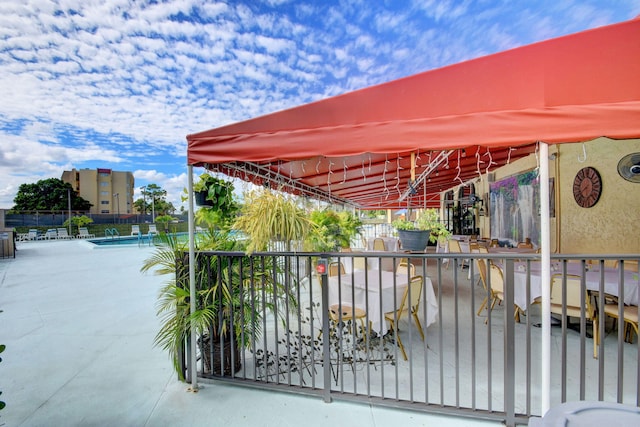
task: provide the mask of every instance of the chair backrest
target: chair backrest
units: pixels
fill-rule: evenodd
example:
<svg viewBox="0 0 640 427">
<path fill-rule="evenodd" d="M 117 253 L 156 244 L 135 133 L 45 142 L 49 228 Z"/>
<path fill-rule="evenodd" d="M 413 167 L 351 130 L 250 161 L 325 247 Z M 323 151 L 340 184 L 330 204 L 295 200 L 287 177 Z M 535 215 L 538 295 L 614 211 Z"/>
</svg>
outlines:
<svg viewBox="0 0 640 427">
<path fill-rule="evenodd" d="M 479 275 L 480 275 L 481 281 L 485 290 L 487 289 L 487 270 L 486 263 L 485 259 L 476 259 L 477 263 Z"/>
<path fill-rule="evenodd" d="M 150 224 L 149 227 L 149 232 L 152 233 L 157 233 L 157 231 L 156 224 Z"/>
<path fill-rule="evenodd" d="M 132 225 L 132 232 L 130 233 L 135 234 L 140 234 L 140 230 L 139 225 Z"/>
<path fill-rule="evenodd" d="M 580 316 L 581 304 L 581 280 L 580 276 L 572 275 L 566 275 L 566 299 L 567 315 L 574 317 Z M 550 299 L 551 305 L 551 312 L 558 314 L 562 314 L 563 296 L 563 274 L 554 274 L 551 279 Z M 585 288 L 585 318 L 592 319 L 595 311 L 591 301 L 591 297 Z"/>
<path fill-rule="evenodd" d="M 342 262 L 333 262 L 329 264 L 328 276 L 332 277 L 335 276 L 346 274 L 346 271 Z"/>
<path fill-rule="evenodd" d="M 452 253 L 460 253 L 462 252 L 461 247 L 459 241 L 458 241 L 454 239 L 450 239 L 449 242 L 449 252 Z"/>
<path fill-rule="evenodd" d="M 489 253 L 488 249 L 487 248 L 483 246 L 479 246 L 478 248 L 478 252 L 481 253 Z"/>
<path fill-rule="evenodd" d="M 384 242 L 384 240 L 380 238 L 375 238 L 373 244 L 373 250 L 379 250 L 383 251 L 386 250 Z"/>
<path fill-rule="evenodd" d="M 69 237 L 68 232 L 66 228 L 59 228 L 57 229 L 58 237 Z"/>
<path fill-rule="evenodd" d="M 365 257 L 354 257 L 352 258 L 353 262 L 353 270 L 364 270 L 367 266 Z"/>
<path fill-rule="evenodd" d="M 403 260 L 397 265 L 396 270 L 396 275 L 400 274 L 411 277 L 415 276 L 415 266 L 407 261 Z"/>
<path fill-rule="evenodd" d="M 629 271 L 638 272 L 638 260 L 623 260 L 624 270 Z M 620 261 L 616 260 L 615 264 L 615 268 L 619 268 Z"/>
<path fill-rule="evenodd" d="M 421 292 L 422 292 L 423 278 L 422 276 L 413 276 L 411 280 L 404 293 L 400 304 L 397 310 L 398 316 L 399 318 L 403 312 L 408 311 L 412 313 L 416 312 L 419 308 Z"/>
<path fill-rule="evenodd" d="M 497 266 L 493 264 L 490 264 L 490 285 L 492 291 L 500 293 L 504 292 L 504 280 L 502 270 Z"/>
<path fill-rule="evenodd" d="M 410 285 L 411 293 L 410 298 L 410 302 L 411 312 L 414 313 L 418 310 L 421 298 L 421 294 L 423 285 L 423 276 L 414 276 L 411 280 Z"/>
</svg>

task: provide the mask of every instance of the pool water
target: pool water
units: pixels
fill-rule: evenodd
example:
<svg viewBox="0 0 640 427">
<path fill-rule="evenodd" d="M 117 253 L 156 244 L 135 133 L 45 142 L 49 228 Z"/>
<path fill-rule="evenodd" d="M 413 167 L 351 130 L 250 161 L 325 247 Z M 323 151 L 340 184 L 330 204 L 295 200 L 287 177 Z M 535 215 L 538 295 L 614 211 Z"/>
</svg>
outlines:
<svg viewBox="0 0 640 427">
<path fill-rule="evenodd" d="M 136 236 L 121 236 L 109 237 L 98 239 L 89 239 L 88 242 L 98 246 L 108 246 L 131 245 L 151 245 L 154 240 L 153 236 L 145 235 L 141 235 L 140 237 Z M 177 237 L 180 239 L 184 238 L 185 240 L 188 239 L 188 232 L 181 232 L 179 233 L 171 233 L 170 235 Z"/>
</svg>

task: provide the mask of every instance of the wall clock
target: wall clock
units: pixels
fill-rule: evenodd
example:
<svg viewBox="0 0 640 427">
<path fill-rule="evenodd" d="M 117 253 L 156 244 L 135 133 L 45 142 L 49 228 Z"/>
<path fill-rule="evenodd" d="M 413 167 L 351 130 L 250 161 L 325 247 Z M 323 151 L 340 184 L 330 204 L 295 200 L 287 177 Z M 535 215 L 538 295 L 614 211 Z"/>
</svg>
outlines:
<svg viewBox="0 0 640 427">
<path fill-rule="evenodd" d="M 595 205 L 599 200 L 602 190 L 602 183 L 600 175 L 597 170 L 591 167 L 586 167 L 577 172 L 575 177 L 573 187 L 573 192 L 575 200 L 580 207 L 589 208 Z"/>
</svg>

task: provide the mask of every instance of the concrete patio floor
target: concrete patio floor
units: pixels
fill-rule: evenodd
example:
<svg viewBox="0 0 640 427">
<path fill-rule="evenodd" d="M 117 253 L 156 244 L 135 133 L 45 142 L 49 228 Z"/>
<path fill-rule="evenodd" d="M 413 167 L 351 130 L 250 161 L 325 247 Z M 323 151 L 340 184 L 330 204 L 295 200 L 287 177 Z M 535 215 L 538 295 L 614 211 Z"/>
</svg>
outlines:
<svg viewBox="0 0 640 427">
<path fill-rule="evenodd" d="M 153 346 L 153 339 L 160 325 L 155 312 L 156 292 L 167 278 L 139 272 L 142 263 L 152 252 L 153 248 L 133 246 L 93 248 L 86 241 L 69 241 L 19 242 L 16 259 L 0 259 L 0 343 L 7 346 L 0 364 L 0 390 L 7 405 L 0 413 L 0 426 L 98 426 L 107 425 L 130 426 L 336 426 L 497 426 L 501 423 L 426 414 L 339 401 L 328 404 L 317 398 L 253 389 L 218 383 L 206 383 L 198 393 L 187 392 L 188 385 L 179 381 L 173 371 L 167 353 Z"/>
</svg>

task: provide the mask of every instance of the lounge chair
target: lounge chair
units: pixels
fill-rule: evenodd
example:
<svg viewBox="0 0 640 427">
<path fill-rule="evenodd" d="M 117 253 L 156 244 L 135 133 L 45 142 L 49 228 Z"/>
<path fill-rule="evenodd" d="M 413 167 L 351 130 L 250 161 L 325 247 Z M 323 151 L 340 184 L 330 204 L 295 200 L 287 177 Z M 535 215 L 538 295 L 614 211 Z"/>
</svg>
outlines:
<svg viewBox="0 0 640 427">
<path fill-rule="evenodd" d="M 57 229 L 48 229 L 45 234 L 44 233 L 43 239 L 49 240 L 58 238 L 58 234 L 56 230 Z"/>
<path fill-rule="evenodd" d="M 58 228 L 57 231 L 57 239 L 71 239 L 74 237 L 70 235 L 69 236 L 67 229 L 65 228 Z"/>
<path fill-rule="evenodd" d="M 132 229 L 131 233 L 132 237 L 133 235 L 140 236 L 141 234 L 139 225 L 132 225 Z"/>
<path fill-rule="evenodd" d="M 77 236 L 77 238 L 95 238 L 95 234 L 90 234 L 87 227 L 79 227 L 79 233 Z"/>
<path fill-rule="evenodd" d="M 41 238 L 38 233 L 38 230 L 36 229 L 30 229 L 28 233 L 28 237 L 27 240 L 38 240 Z"/>
<path fill-rule="evenodd" d="M 156 224 L 149 224 L 149 229 L 148 233 L 153 235 L 157 235 L 158 233 L 156 226 Z"/>
</svg>

